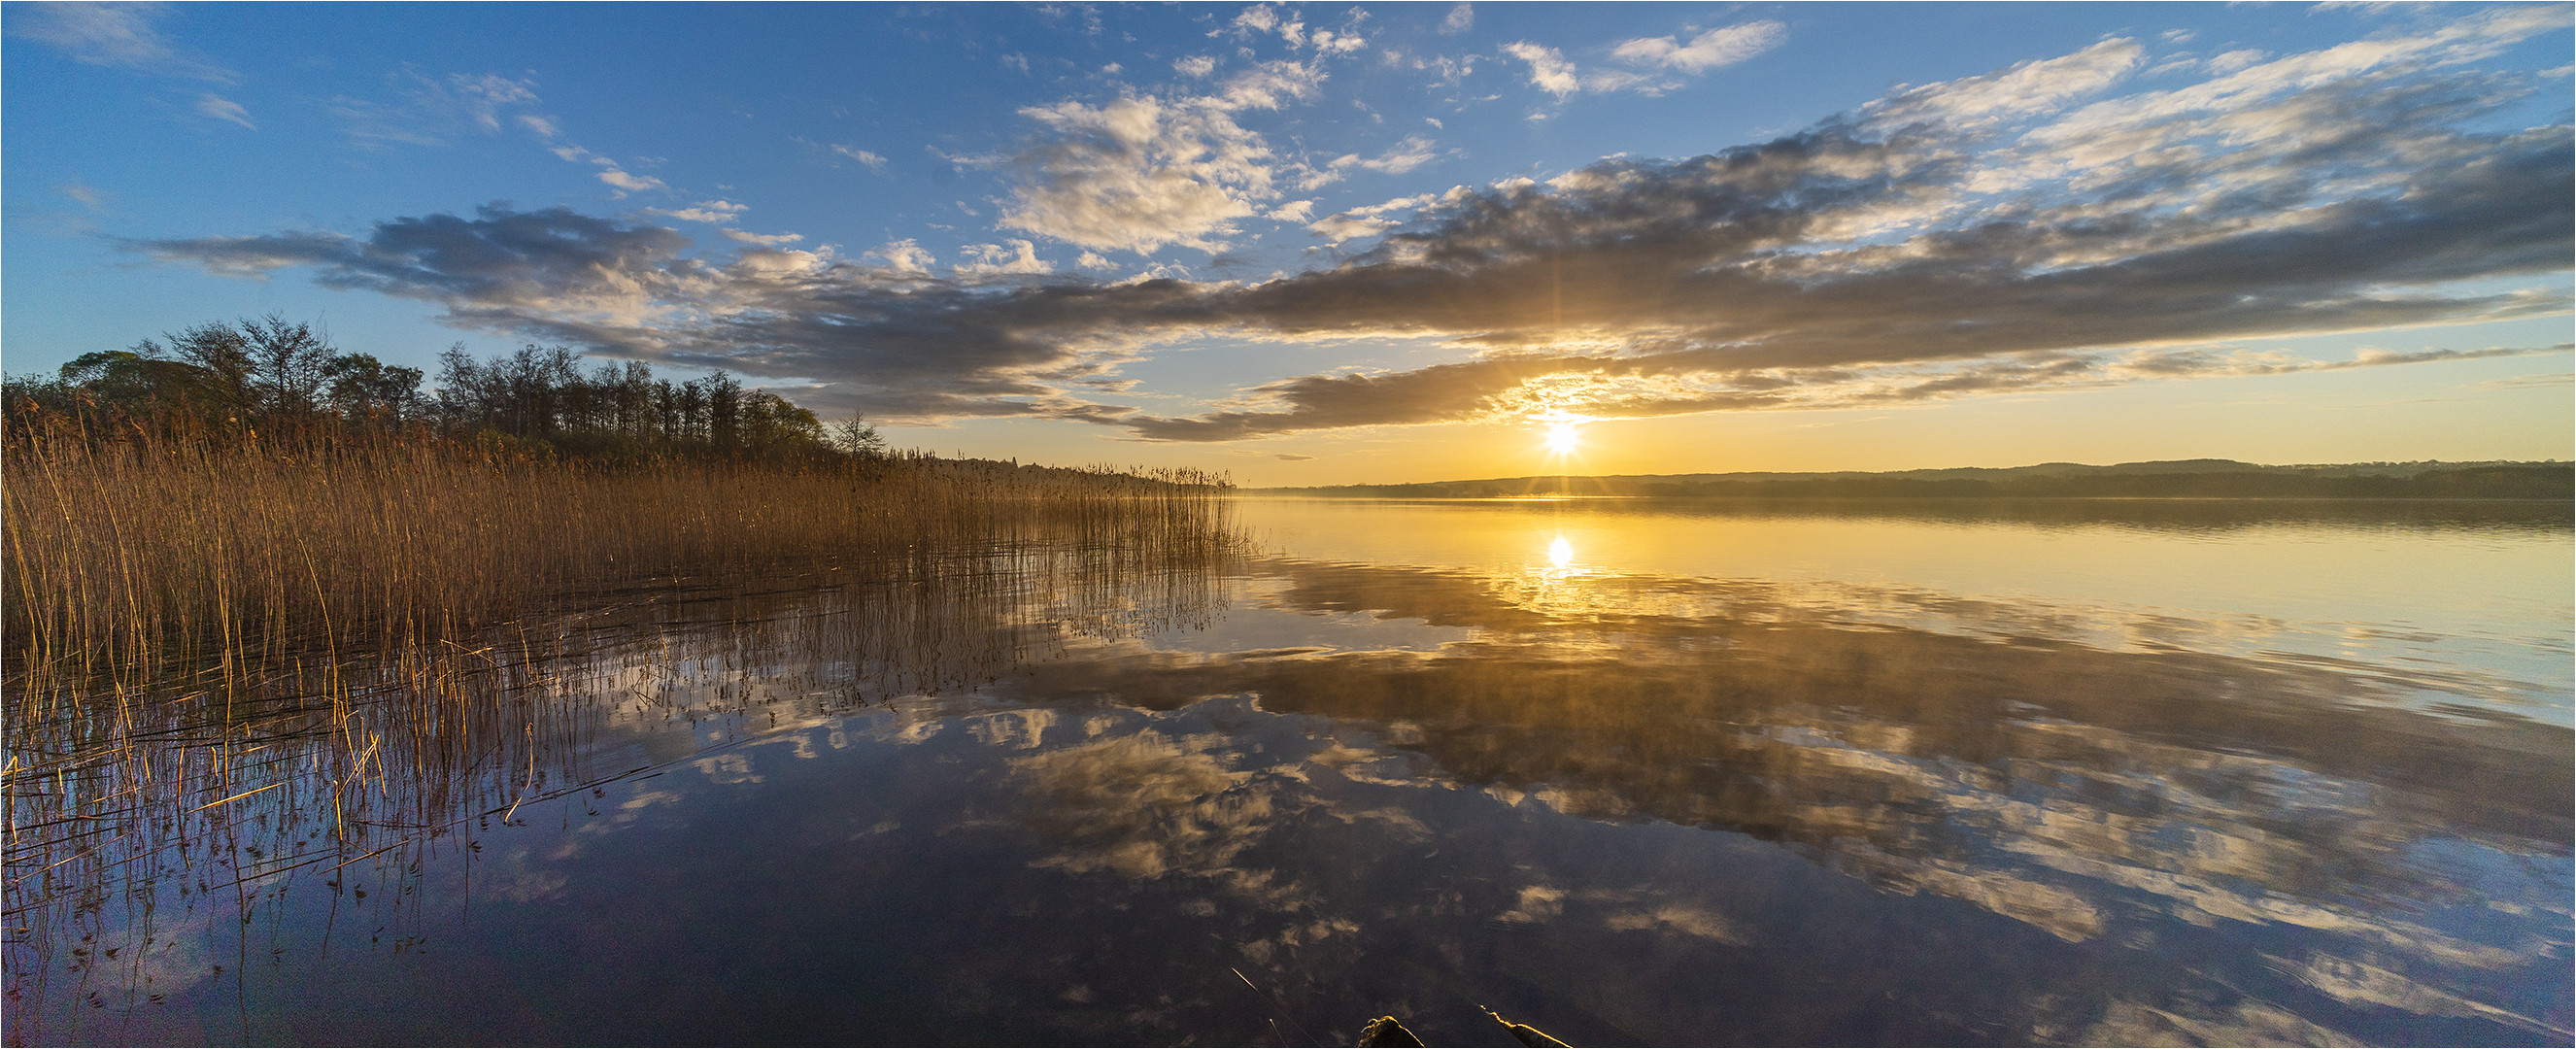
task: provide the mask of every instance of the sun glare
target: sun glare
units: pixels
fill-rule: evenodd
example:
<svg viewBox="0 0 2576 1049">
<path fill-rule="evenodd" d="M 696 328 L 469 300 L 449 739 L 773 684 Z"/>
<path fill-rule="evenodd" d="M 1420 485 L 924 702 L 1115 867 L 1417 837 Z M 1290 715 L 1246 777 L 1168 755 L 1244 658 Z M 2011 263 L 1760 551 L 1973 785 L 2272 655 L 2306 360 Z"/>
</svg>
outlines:
<svg viewBox="0 0 2576 1049">
<path fill-rule="evenodd" d="M 1550 545 L 1548 555 L 1554 567 L 1561 569 L 1567 567 L 1573 560 L 1573 550 L 1569 542 L 1560 535 Z"/>
<path fill-rule="evenodd" d="M 1580 435 L 1579 424 L 1574 422 L 1558 422 L 1550 424 L 1545 441 L 1548 449 L 1552 454 L 1565 455 L 1573 453 L 1580 445 Z"/>
</svg>

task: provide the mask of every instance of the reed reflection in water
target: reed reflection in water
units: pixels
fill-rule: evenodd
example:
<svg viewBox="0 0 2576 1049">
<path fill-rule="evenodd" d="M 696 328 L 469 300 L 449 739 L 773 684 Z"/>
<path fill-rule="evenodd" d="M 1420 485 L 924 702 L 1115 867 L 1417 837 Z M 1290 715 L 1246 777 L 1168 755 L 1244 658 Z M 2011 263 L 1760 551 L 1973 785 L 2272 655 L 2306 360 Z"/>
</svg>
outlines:
<svg viewBox="0 0 2576 1049">
<path fill-rule="evenodd" d="M 1366 1017 L 1393 1012 L 1434 1042 L 1484 1038 L 1483 1004 L 1575 1042 L 2563 1043 L 2569 1039 L 2571 752 L 2564 658 L 2569 531 L 2560 509 L 2360 513 L 1968 512 L 1249 504 L 1264 553 L 1004 555 L 852 585 L 791 584 L 637 607 L 565 630 L 564 656 L 528 661 L 518 693 L 557 713 L 542 748 L 500 741 L 529 722 L 498 719 L 473 802 L 450 804 L 451 830 L 325 876 L 316 866 L 203 895 L 231 845 L 165 849 L 156 881 L 102 870 L 94 905 L 64 913 L 50 955 L 11 967 L 42 1040 L 959 1041 L 1347 1041 Z M 265 855 L 293 857 L 279 805 L 327 800 L 281 788 L 211 810 L 259 830 Z"/>
</svg>

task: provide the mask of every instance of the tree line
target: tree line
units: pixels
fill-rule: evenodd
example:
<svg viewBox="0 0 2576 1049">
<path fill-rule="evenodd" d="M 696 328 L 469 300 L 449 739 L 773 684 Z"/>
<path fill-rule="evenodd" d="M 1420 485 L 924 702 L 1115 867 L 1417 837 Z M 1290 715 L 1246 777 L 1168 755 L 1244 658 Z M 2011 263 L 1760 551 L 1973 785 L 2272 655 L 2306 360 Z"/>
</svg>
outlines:
<svg viewBox="0 0 2576 1049">
<path fill-rule="evenodd" d="M 368 353 L 341 352 L 308 324 L 271 316 L 204 323 L 123 349 L 87 353 L 63 365 L 54 376 L 10 376 L 0 381 L 9 430 L 68 426 L 102 439 L 138 436 L 214 441 L 343 439 L 379 436 L 438 437 L 498 443 L 543 453 L 612 458 L 681 454 L 742 458 L 883 454 L 884 440 L 858 416 L 828 428 L 811 412 L 770 391 L 748 388 L 723 371 L 678 382 L 655 376 L 647 363 L 629 361 L 590 366 L 568 348 L 532 346 L 480 361 L 457 344 L 439 358 L 436 388 L 424 390 L 424 370 L 384 362 Z"/>
</svg>

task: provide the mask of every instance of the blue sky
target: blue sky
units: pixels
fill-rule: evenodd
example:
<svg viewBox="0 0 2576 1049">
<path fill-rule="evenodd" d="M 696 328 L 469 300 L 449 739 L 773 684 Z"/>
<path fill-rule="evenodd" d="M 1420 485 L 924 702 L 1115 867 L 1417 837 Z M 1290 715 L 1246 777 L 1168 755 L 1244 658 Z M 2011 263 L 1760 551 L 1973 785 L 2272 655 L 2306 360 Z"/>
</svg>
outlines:
<svg viewBox="0 0 2576 1049">
<path fill-rule="evenodd" d="M 269 312 L 323 322 L 341 347 L 421 366 L 454 341 L 486 354 L 534 341 L 691 372 L 722 366 L 834 417 L 862 409 L 901 444 L 1023 459 L 1214 466 L 1263 485 L 1433 479 L 1566 469 L 1541 439 L 1550 424 L 1580 429 L 1573 470 L 1873 469 L 2215 456 L 2275 462 L 2571 456 L 2568 6 L 1848 5 L 188 5 L 0 7 L 0 110 L 7 138 L 0 345 L 19 374 L 205 320 Z"/>
</svg>

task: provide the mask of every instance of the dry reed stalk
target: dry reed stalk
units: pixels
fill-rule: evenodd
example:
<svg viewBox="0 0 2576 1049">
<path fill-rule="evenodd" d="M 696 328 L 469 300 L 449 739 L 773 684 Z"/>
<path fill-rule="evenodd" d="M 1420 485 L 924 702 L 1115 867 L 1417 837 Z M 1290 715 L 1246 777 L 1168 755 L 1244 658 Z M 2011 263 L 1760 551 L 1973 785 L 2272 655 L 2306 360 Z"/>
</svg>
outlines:
<svg viewBox="0 0 2576 1049">
<path fill-rule="evenodd" d="M 831 466 L 679 463 L 627 469 L 506 460 L 440 442 L 313 448 L 91 442 L 40 434 L 11 444 L 0 507 L 8 579 L 0 597 L 6 652 L 7 757 L 0 770 L 8 833 L 7 912 L 21 915 L 164 842 L 238 839 L 251 809 L 275 844 L 295 820 L 326 819 L 332 843 L 367 841 L 370 826 L 432 826 L 501 793 L 579 774 L 534 760 L 596 717 L 551 670 L 573 639 L 494 635 L 505 620 L 796 572 L 848 586 L 863 581 L 954 604 L 995 585 L 1026 586 L 1072 623 L 1116 621 L 1105 609 L 1154 606 L 1188 590 L 1161 575 L 1205 576 L 1205 565 L 1237 542 L 1220 523 L 1224 483 L 1182 472 L 1143 477 L 1103 468 L 1052 471 L 906 457 Z M 872 614 L 865 628 L 888 689 L 919 691 L 956 678 L 942 667 L 967 631 L 938 617 Z M 234 804 L 205 805 L 292 781 Z"/>
</svg>

